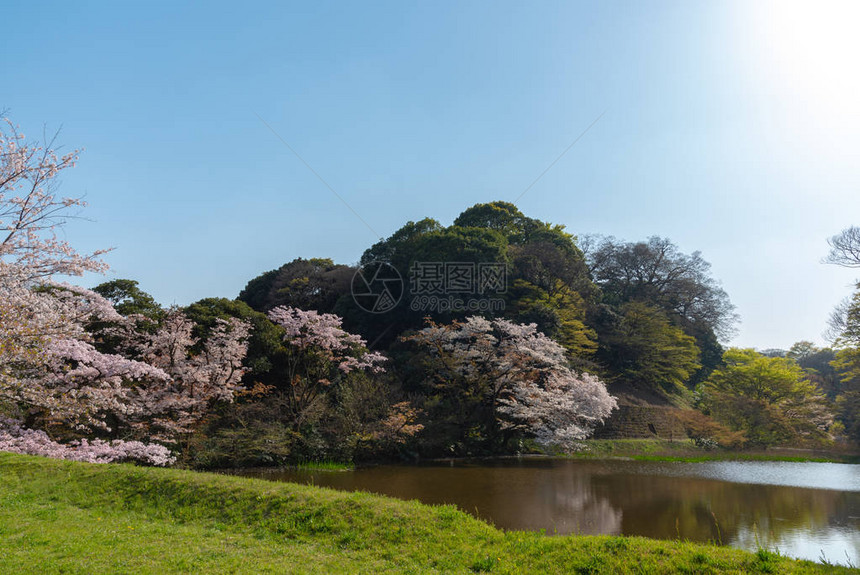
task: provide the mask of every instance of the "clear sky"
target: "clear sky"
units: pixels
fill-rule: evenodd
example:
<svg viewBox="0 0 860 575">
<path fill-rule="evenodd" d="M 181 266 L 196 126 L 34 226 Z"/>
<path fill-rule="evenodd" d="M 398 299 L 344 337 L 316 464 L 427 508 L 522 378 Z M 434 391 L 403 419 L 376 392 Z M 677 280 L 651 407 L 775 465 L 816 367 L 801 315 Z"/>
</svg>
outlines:
<svg viewBox="0 0 860 575">
<path fill-rule="evenodd" d="M 479 202 L 516 199 L 601 112 L 606 114 L 516 203 L 526 215 L 562 224 L 575 234 L 601 233 L 632 241 L 661 234 L 687 252 L 701 250 L 743 319 L 733 345 L 786 348 L 801 338 L 819 341 L 830 309 L 850 291 L 856 272 L 821 264 L 827 237 L 860 220 L 860 78 L 858 71 L 860 4 L 849 2 L 424 2 L 326 3 L 30 2 L 3 2 L 0 17 L 5 22 L 0 48 L 0 105 L 29 137 L 61 127 L 65 148 L 85 147 L 78 166 L 64 174 L 61 193 L 87 196 L 89 221 L 71 222 L 66 238 L 82 250 L 112 246 L 109 277 L 134 278 L 163 304 L 185 304 L 207 296 L 235 297 L 249 279 L 296 257 L 327 257 L 354 264 L 367 246 L 409 221 L 431 216 L 448 225 L 462 209 Z M 271 132 L 261 117 L 362 217 L 358 218 Z"/>
</svg>

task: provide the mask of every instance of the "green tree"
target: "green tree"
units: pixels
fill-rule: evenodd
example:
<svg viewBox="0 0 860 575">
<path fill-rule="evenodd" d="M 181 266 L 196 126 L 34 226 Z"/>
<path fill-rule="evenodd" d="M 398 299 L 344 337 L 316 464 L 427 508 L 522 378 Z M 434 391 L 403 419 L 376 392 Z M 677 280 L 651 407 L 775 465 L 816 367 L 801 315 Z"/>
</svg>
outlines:
<svg viewBox="0 0 860 575">
<path fill-rule="evenodd" d="M 401 333 L 408 330 L 419 329 L 428 315 L 436 320 L 445 322 L 477 313 L 466 308 L 462 310 L 445 310 L 431 309 L 418 305 L 431 294 L 443 299 L 449 294 L 441 293 L 425 294 L 410 282 L 415 277 L 421 277 L 415 264 L 452 263 L 508 263 L 508 242 L 499 231 L 484 228 L 452 226 L 444 228 L 429 218 L 416 223 L 411 221 L 387 239 L 376 244 L 366 251 L 361 260 L 363 265 L 369 265 L 377 261 L 385 261 L 398 270 L 404 282 L 403 298 L 395 308 L 385 314 L 371 314 L 357 305 L 351 296 L 342 297 L 334 310 L 344 318 L 344 325 L 350 331 L 360 334 L 377 349 L 389 347 Z M 476 291 L 472 293 L 455 294 L 467 301 L 483 296 Z"/>
<path fill-rule="evenodd" d="M 505 314 L 520 323 L 535 323 L 540 331 L 562 345 L 572 356 L 581 360 L 590 357 L 597 349 L 596 332 L 586 325 L 585 303 L 582 297 L 575 291 L 558 286 L 550 291 L 520 279 L 515 279 L 510 294 L 512 313 Z"/>
<path fill-rule="evenodd" d="M 238 299 L 244 302 L 257 311 L 266 312 L 275 307 L 282 305 L 327 313 L 331 312 L 342 295 L 349 293 L 351 279 L 355 271 L 353 267 L 337 264 L 326 258 L 316 258 L 306 259 L 298 258 L 274 270 L 264 273 L 250 281 L 240 293 Z"/>
<path fill-rule="evenodd" d="M 560 343 L 581 362 L 596 350 L 596 333 L 585 324 L 587 306 L 597 297 L 597 290 L 591 281 L 583 253 L 577 246 L 575 236 L 564 231 L 564 226 L 550 224 L 525 216 L 512 203 L 497 201 L 486 204 L 478 204 L 464 211 L 454 222 L 455 226 L 482 228 L 501 232 L 508 241 L 507 256 L 511 263 L 505 316 L 520 323 L 535 323 L 542 332 Z"/>
<path fill-rule="evenodd" d="M 141 290 L 137 281 L 128 279 L 117 279 L 97 285 L 93 290 L 108 300 L 120 314 L 127 316 L 135 314 L 141 315 L 157 322 L 163 318 L 165 311 L 155 300 L 151 295 Z"/>
<path fill-rule="evenodd" d="M 844 425 L 847 435 L 855 441 L 860 442 L 860 283 L 858 283 L 855 292 L 845 307 L 840 320 L 841 332 L 834 343 L 836 350 L 835 357 L 831 365 L 837 372 L 841 389 L 836 399 L 837 416 L 840 422 Z"/>
<path fill-rule="evenodd" d="M 388 238 L 379 241 L 364 252 L 360 261 L 361 265 L 367 265 L 374 262 L 386 262 L 392 264 L 403 273 L 407 272 L 408 268 L 401 269 L 404 263 L 408 264 L 411 254 L 414 250 L 413 244 L 428 233 L 440 231 L 445 229 L 439 222 L 431 218 L 425 218 L 417 222 L 408 222 Z"/>
<path fill-rule="evenodd" d="M 825 399 L 819 388 L 807 378 L 799 364 L 791 358 L 767 357 L 752 349 L 729 348 L 723 356 L 724 365 L 713 372 L 701 388 L 701 402 L 706 411 L 716 419 L 734 429 L 744 432 L 750 444 L 763 446 L 796 441 L 815 442 L 825 440 L 832 418 Z"/>
<path fill-rule="evenodd" d="M 603 303 L 615 308 L 631 301 L 640 301 L 663 311 L 672 323 L 694 338 L 700 351 L 700 368 L 692 373 L 687 384 L 692 386 L 701 381 L 718 365 L 723 351 L 717 339 L 730 335 L 737 317 L 726 293 L 710 273 L 710 264 L 702 258 L 700 253 L 684 254 L 668 239 L 655 236 L 641 242 L 621 242 L 613 238 L 606 238 L 589 249 L 588 261 L 595 282 L 603 292 Z M 609 369 L 617 371 L 618 366 L 610 364 Z"/>
<path fill-rule="evenodd" d="M 139 289 L 137 281 L 126 279 L 117 279 L 97 285 L 92 290 L 109 301 L 122 316 L 139 316 L 138 320 L 134 322 L 134 330 L 141 333 L 154 334 L 168 313 L 160 306 L 151 295 Z M 86 329 L 93 335 L 96 348 L 101 352 L 115 354 L 123 352 L 123 337 L 116 331 L 117 323 L 101 321 L 95 321 L 88 324 Z"/>
<path fill-rule="evenodd" d="M 454 222 L 454 226 L 465 227 L 472 227 L 490 229 L 500 232 L 506 238 L 508 242 L 515 245 L 523 243 L 527 240 L 529 233 L 541 223 L 527 217 L 512 203 L 501 201 L 495 201 L 490 203 L 477 204 L 462 212 Z"/>
<path fill-rule="evenodd" d="M 710 276 L 710 264 L 702 258 L 700 252 L 685 255 L 668 239 L 654 236 L 643 242 L 624 243 L 611 238 L 606 238 L 590 256 L 590 261 L 595 280 L 604 292 L 606 302 L 612 304 L 635 300 L 647 302 L 692 323 L 706 325 L 718 335 L 729 335 L 736 319 L 733 306 L 717 281 Z"/>
<path fill-rule="evenodd" d="M 804 371 L 807 378 L 818 386 L 825 394 L 830 401 L 834 400 L 842 391 L 841 383 L 836 370 L 832 364 L 836 356 L 834 350 L 830 348 L 820 348 L 810 341 L 798 341 L 788 351 L 786 357 L 794 359 Z"/>
<path fill-rule="evenodd" d="M 613 366 L 617 380 L 640 389 L 665 393 L 677 393 L 683 390 L 684 384 L 699 367 L 699 352 L 694 338 L 685 334 L 680 328 L 672 324 L 662 311 L 643 302 L 632 301 L 622 305 L 617 312 L 607 307 L 603 308 L 599 320 L 601 324 L 598 357 L 604 364 Z"/>
</svg>

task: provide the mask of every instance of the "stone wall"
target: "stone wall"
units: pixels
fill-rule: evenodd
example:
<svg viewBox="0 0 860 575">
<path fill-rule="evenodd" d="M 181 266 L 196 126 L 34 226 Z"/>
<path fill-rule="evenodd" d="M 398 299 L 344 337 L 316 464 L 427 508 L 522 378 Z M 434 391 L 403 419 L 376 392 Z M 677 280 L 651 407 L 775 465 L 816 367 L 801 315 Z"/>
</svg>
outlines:
<svg viewBox="0 0 860 575">
<path fill-rule="evenodd" d="M 684 439 L 687 437 L 683 425 L 676 414 L 682 410 L 674 407 L 656 406 L 637 406 L 625 405 L 615 410 L 602 426 L 598 426 L 593 434 L 593 439 L 617 439 L 640 438 Z"/>
</svg>

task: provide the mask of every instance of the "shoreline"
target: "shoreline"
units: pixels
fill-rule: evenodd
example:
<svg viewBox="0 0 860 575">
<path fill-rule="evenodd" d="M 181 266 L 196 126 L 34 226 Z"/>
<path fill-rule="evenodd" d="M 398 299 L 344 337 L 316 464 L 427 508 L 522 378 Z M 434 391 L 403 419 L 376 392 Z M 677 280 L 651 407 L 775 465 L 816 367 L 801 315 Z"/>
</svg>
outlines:
<svg viewBox="0 0 860 575">
<path fill-rule="evenodd" d="M 585 449 L 571 453 L 533 453 L 438 457 L 405 461 L 366 461 L 357 463 L 323 462 L 310 462 L 277 466 L 267 466 L 212 469 L 190 469 L 194 471 L 234 475 L 246 472 L 275 472 L 284 470 L 317 472 L 326 471 L 334 473 L 384 465 L 417 466 L 457 462 L 529 459 L 614 460 L 623 460 L 695 463 L 713 461 L 769 461 L 860 464 L 860 452 L 845 450 L 826 450 L 810 448 L 775 447 L 762 450 L 709 450 L 698 447 L 687 441 L 656 439 L 600 439 L 582 441 Z"/>
</svg>

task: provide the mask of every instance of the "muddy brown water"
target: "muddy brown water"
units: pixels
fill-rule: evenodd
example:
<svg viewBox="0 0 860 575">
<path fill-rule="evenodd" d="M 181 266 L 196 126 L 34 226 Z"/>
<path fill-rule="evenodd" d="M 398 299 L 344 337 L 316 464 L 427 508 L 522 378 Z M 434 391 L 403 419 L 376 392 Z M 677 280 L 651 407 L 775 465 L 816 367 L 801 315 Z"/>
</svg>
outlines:
<svg viewBox="0 0 860 575">
<path fill-rule="evenodd" d="M 860 465 L 821 463 L 770 462 L 707 462 L 699 463 L 524 458 L 489 460 L 458 460 L 411 465 L 389 465 L 360 468 L 349 471 L 249 471 L 241 474 L 271 480 L 304 483 L 344 490 L 359 490 L 432 504 L 452 504 L 505 530 L 543 530 L 548 534 L 593 534 L 638 535 L 656 538 L 711 542 L 752 550 L 760 545 L 790 556 L 860 566 Z"/>
</svg>

